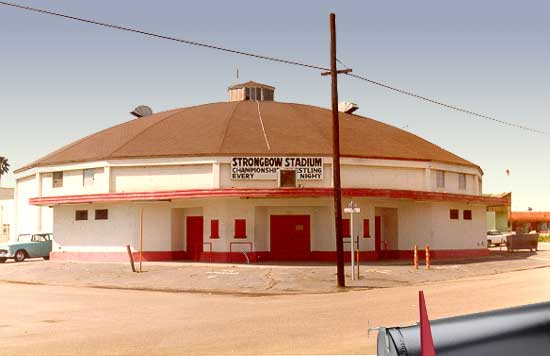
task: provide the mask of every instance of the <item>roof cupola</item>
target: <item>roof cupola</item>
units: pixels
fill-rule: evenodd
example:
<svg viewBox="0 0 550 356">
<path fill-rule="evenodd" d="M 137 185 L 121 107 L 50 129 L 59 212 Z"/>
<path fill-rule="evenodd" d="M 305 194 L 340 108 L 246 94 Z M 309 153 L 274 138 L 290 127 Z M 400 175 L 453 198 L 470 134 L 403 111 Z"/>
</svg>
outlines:
<svg viewBox="0 0 550 356">
<path fill-rule="evenodd" d="M 256 101 L 274 101 L 274 95 L 275 87 L 251 81 L 248 82 L 231 86 L 228 88 L 229 94 L 229 101 L 245 101 L 249 100 Z"/>
</svg>

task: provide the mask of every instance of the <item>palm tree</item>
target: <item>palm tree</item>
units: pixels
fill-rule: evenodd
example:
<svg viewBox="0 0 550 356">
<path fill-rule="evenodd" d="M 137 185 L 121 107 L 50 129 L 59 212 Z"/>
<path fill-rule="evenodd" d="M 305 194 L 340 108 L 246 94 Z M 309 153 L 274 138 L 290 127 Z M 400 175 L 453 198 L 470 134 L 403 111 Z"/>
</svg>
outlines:
<svg viewBox="0 0 550 356">
<path fill-rule="evenodd" d="M 2 175 L 8 173 L 10 165 L 8 162 L 8 160 L 6 157 L 0 156 L 0 182 L 1 180 Z"/>
</svg>

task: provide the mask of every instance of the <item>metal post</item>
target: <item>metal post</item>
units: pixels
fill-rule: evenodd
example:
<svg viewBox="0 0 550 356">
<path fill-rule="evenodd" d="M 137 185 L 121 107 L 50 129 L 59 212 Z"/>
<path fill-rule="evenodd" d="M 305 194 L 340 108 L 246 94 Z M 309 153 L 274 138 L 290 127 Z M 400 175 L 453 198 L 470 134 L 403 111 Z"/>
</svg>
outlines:
<svg viewBox="0 0 550 356">
<path fill-rule="evenodd" d="M 340 162 L 340 148 L 339 125 L 338 100 L 336 50 L 336 36 L 335 13 L 330 13 L 330 27 L 331 39 L 330 54 L 331 74 L 332 114 L 332 127 L 333 149 L 333 171 L 334 193 L 335 232 L 336 233 L 337 271 L 337 278 L 338 286 L 345 287 L 344 255 L 342 231 L 342 218 L 341 195 Z"/>
<path fill-rule="evenodd" d="M 131 267 L 133 272 L 137 272 L 136 271 L 135 267 L 132 253 L 130 245 L 126 245 L 127 251 L 129 258 Z"/>
<path fill-rule="evenodd" d="M 353 221 L 354 211 L 353 213 L 353 209 L 350 214 L 350 232 L 351 246 L 350 250 L 351 254 L 351 276 L 352 280 L 355 280 L 355 245 L 354 236 L 353 225 L 354 227 Z M 353 206 L 353 202 L 351 202 L 349 206 Z"/>
<path fill-rule="evenodd" d="M 144 208 L 140 207 L 139 214 L 139 237 L 140 241 L 139 244 L 139 271 L 141 274 L 142 270 L 142 262 L 143 242 L 143 209 Z"/>
</svg>

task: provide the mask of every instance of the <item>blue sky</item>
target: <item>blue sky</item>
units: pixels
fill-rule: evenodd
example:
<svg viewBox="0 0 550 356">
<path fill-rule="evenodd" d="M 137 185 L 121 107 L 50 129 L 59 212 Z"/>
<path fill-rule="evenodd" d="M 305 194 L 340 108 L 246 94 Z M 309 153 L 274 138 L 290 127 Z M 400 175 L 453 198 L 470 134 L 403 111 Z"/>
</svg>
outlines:
<svg viewBox="0 0 550 356">
<path fill-rule="evenodd" d="M 210 1 L 131 1 L 19 0 L 18 3 L 193 40 L 326 66 L 329 61 L 328 13 L 337 14 L 338 57 L 357 73 L 401 88 L 498 118 L 550 132 L 550 92 L 547 87 L 550 82 L 550 4 L 544 1 L 414 1 Z M 240 81 L 253 80 L 277 86 L 277 100 L 310 104 L 326 107 L 330 106 L 330 86 L 327 77 L 321 77 L 317 71 L 287 66 L 112 30 L 0 6 L 0 155 L 6 155 L 16 168 L 82 136 L 131 119 L 128 112 L 138 104 L 147 104 L 157 111 L 209 102 L 226 101 L 226 87 Z M 514 210 L 550 210 L 550 181 L 549 136 L 509 128 L 397 94 L 361 81 L 343 77 L 339 81 L 340 99 L 354 101 L 361 107 L 357 113 L 406 129 L 480 165 L 484 171 L 484 193 L 493 193 L 512 190 Z M 14 185 L 12 174 L 2 179 L 4 185 Z"/>
</svg>

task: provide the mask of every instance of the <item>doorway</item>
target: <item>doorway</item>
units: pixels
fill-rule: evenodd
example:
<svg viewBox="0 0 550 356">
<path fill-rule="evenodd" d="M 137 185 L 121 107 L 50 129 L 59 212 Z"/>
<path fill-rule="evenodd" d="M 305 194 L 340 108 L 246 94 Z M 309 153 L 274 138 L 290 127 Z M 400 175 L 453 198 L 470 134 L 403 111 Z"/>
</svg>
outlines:
<svg viewBox="0 0 550 356">
<path fill-rule="evenodd" d="M 274 259 L 283 260 L 308 260 L 310 256 L 310 215 L 270 215 L 270 238 L 271 254 Z"/>
<path fill-rule="evenodd" d="M 194 261 L 200 260 L 200 256 L 203 251 L 203 216 L 186 216 L 186 236 L 187 254 L 190 259 Z"/>
</svg>

